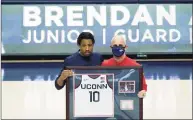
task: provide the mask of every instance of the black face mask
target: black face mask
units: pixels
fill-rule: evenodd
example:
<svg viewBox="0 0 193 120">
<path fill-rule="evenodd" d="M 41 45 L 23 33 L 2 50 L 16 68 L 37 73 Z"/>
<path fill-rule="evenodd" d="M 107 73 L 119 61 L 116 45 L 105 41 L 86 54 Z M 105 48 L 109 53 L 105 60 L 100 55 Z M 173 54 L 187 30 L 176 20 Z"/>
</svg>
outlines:
<svg viewBox="0 0 193 120">
<path fill-rule="evenodd" d="M 125 53 L 125 49 L 124 48 L 126 47 L 118 46 L 113 46 L 112 48 L 112 52 L 114 56 L 119 57 L 120 57 Z"/>
</svg>

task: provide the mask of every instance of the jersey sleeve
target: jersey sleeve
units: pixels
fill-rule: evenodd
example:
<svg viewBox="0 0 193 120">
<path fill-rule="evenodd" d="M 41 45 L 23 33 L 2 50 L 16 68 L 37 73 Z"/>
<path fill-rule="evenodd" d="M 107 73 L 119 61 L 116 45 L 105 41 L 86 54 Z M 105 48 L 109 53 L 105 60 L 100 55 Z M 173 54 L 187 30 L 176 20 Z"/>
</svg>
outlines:
<svg viewBox="0 0 193 120">
<path fill-rule="evenodd" d="M 66 65 L 67 67 L 69 65 L 68 60 L 67 58 L 65 61 L 64 59 L 63 67 L 60 72 L 58 76 L 55 81 L 55 86 L 57 90 L 58 90 L 62 89 L 65 85 L 66 84 L 66 80 L 63 81 L 63 85 L 61 86 L 60 87 L 57 83 L 58 78 L 61 76 L 62 71 L 66 69 Z"/>
</svg>

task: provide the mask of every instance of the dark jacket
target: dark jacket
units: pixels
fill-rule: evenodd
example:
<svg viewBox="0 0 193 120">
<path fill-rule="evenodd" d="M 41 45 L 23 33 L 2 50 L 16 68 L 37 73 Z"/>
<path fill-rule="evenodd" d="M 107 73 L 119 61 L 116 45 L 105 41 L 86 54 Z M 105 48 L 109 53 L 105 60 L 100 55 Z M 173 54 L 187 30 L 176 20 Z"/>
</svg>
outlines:
<svg viewBox="0 0 193 120">
<path fill-rule="evenodd" d="M 100 66 L 103 60 L 102 56 L 98 53 L 92 53 L 89 57 L 85 57 L 80 55 L 79 51 L 70 56 L 65 59 L 63 65 L 64 63 L 64 66 L 59 75 L 56 79 L 55 81 L 55 85 L 56 89 L 60 90 L 61 89 L 65 86 L 66 82 L 67 81 L 64 81 L 63 86 L 59 86 L 57 83 L 57 80 L 60 76 L 63 70 L 66 69 L 66 66 Z"/>
</svg>

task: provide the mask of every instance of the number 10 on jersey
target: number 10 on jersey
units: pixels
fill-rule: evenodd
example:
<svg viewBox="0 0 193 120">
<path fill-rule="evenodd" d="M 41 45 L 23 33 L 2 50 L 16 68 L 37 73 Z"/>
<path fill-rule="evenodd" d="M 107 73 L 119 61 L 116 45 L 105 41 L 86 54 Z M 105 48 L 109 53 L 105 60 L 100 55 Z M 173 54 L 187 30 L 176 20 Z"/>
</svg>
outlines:
<svg viewBox="0 0 193 120">
<path fill-rule="evenodd" d="M 114 115 L 114 75 L 112 74 L 87 74 L 75 74 L 81 76 L 79 77 L 73 77 L 73 101 L 74 99 L 73 106 L 73 116 L 76 117 L 94 117 L 92 118 L 99 117 L 113 117 Z M 107 80 L 111 79 L 111 81 L 110 82 Z M 107 79 L 107 75 L 108 77 L 110 79 Z"/>
<path fill-rule="evenodd" d="M 100 100 L 100 93 L 97 91 L 89 91 L 90 97 L 90 102 L 99 102 Z"/>
</svg>

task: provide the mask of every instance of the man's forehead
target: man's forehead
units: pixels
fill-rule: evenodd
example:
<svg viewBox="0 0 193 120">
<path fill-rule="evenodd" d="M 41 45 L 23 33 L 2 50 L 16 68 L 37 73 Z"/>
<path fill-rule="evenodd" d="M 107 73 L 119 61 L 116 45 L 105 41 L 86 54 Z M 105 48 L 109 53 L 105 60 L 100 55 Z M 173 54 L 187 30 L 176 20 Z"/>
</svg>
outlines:
<svg viewBox="0 0 193 120">
<path fill-rule="evenodd" d="M 112 40 L 112 45 L 125 45 L 125 43 L 124 39 L 120 38 L 121 37 L 117 37 Z"/>
</svg>

